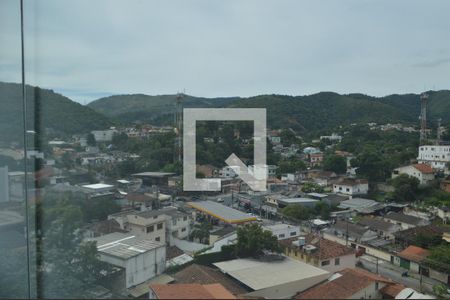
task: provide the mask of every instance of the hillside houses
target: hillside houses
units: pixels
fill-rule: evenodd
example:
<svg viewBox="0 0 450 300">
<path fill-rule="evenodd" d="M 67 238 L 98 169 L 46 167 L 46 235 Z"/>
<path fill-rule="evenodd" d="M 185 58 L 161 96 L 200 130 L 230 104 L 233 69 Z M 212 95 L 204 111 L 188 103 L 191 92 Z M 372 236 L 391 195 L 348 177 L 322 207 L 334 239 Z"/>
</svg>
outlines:
<svg viewBox="0 0 450 300">
<path fill-rule="evenodd" d="M 429 183 L 435 179 L 435 173 L 433 169 L 433 168 L 428 165 L 424 164 L 412 164 L 414 165 L 410 165 L 397 168 L 393 170 L 392 177 L 393 179 L 403 174 L 416 178 L 419 182 L 420 184 L 425 185 L 429 184 Z"/>
</svg>

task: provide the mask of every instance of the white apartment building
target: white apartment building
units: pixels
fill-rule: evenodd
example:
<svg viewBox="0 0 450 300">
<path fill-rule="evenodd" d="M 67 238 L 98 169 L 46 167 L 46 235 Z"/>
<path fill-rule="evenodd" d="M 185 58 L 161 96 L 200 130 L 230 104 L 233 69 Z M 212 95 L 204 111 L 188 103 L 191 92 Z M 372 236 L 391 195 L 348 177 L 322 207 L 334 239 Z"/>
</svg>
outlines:
<svg viewBox="0 0 450 300">
<path fill-rule="evenodd" d="M 367 180 L 361 179 L 355 179 L 349 178 L 333 185 L 333 192 L 335 193 L 353 196 L 356 195 L 363 195 L 368 193 L 369 189 L 369 185 Z"/>
<path fill-rule="evenodd" d="M 441 170 L 445 170 L 447 165 L 450 161 L 450 146 L 436 145 L 424 145 L 419 147 L 419 154 L 417 159 L 419 163 L 429 164 L 433 169 Z"/>
<path fill-rule="evenodd" d="M 263 229 L 271 232 L 273 236 L 276 236 L 278 240 L 281 240 L 295 237 L 299 236 L 301 231 L 299 226 L 296 226 L 287 224 L 283 224 L 279 223 L 281 224 L 277 224 L 265 226 L 264 225 Z"/>
<path fill-rule="evenodd" d="M 191 219 L 187 214 L 180 212 L 175 207 L 169 207 L 158 210 L 153 210 L 141 212 L 128 211 L 115 214 L 109 216 L 108 219 L 114 219 L 119 223 L 120 228 L 128 231 L 136 236 L 154 241 L 173 245 L 175 239 L 184 239 L 189 236 L 191 229 Z"/>
</svg>

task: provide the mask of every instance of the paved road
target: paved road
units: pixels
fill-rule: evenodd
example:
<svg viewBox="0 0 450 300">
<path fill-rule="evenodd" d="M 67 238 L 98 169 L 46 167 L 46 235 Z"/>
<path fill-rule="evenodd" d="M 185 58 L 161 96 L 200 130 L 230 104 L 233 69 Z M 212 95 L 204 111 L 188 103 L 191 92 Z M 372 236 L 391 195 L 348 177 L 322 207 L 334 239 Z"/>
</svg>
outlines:
<svg viewBox="0 0 450 300">
<path fill-rule="evenodd" d="M 402 273 L 407 270 L 400 267 L 394 265 L 389 262 L 379 259 L 378 262 L 378 273 L 383 276 L 393 280 L 394 281 L 401 283 L 406 286 L 414 289 L 420 292 L 421 290 L 420 279 L 420 275 L 408 271 L 408 277 L 402 277 Z M 364 255 L 359 258 L 363 268 L 371 272 L 376 273 L 376 258 L 366 255 Z M 430 278 L 423 276 L 422 288 L 422 292 L 432 294 L 433 290 L 432 291 L 433 285 L 440 284 L 440 282 Z"/>
</svg>

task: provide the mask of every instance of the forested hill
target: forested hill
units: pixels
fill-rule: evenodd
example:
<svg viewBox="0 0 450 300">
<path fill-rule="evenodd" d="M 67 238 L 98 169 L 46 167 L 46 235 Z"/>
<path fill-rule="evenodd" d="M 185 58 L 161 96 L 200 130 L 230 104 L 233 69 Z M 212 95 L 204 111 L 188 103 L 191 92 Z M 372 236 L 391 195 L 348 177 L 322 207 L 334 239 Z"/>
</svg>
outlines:
<svg viewBox="0 0 450 300">
<path fill-rule="evenodd" d="M 246 98 L 199 98 L 187 96 L 184 101 L 184 107 L 262 107 L 267 108 L 268 120 L 271 127 L 292 128 L 304 133 L 310 131 L 330 130 L 340 125 L 363 122 L 392 123 L 399 122 L 417 124 L 420 111 L 420 96 L 416 94 L 394 95 L 379 98 L 360 94 L 354 94 L 342 95 L 330 92 L 323 92 L 315 94 L 304 96 L 264 95 Z M 140 95 L 119 95 L 100 99 L 90 103 L 89 107 L 108 116 L 117 118 L 125 122 L 136 121 L 146 121 L 160 123 L 173 121 L 167 114 L 174 112 L 176 95 L 158 96 Z M 438 118 L 442 118 L 444 123 L 450 123 L 450 91 L 429 92 L 429 114 L 428 118 L 432 123 Z"/>
<path fill-rule="evenodd" d="M 51 90 L 26 85 L 26 91 L 29 115 L 28 118 L 28 129 L 40 132 L 44 131 L 51 136 L 60 136 L 62 137 L 78 133 L 86 133 L 96 129 L 104 129 L 114 124 L 109 118 L 60 94 L 56 93 Z M 0 114 L 0 140 L 4 141 L 20 140 L 17 136 L 23 128 L 22 123 L 22 92 L 20 84 L 0 82 L 0 101 L 1 105 Z"/>
<path fill-rule="evenodd" d="M 172 114 L 175 110 L 175 106 L 177 95 L 166 95 L 152 96 L 141 94 L 131 94 L 129 95 L 118 95 L 102 98 L 94 101 L 88 104 L 89 107 L 107 116 L 116 118 L 124 122 L 135 122 L 139 121 L 144 122 L 169 124 L 173 121 L 173 117 L 167 115 Z M 183 107 L 190 108 L 201 107 L 205 108 L 214 107 L 227 107 L 239 97 L 217 98 L 203 98 L 184 95 L 183 100 Z"/>
</svg>

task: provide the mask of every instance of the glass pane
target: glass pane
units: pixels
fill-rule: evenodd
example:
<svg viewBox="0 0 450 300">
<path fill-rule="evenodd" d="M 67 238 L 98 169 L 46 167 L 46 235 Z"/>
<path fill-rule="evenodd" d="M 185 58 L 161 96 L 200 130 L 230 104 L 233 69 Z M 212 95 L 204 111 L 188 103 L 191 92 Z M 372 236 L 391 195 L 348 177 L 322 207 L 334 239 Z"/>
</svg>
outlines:
<svg viewBox="0 0 450 300">
<path fill-rule="evenodd" d="M 35 153 L 34 142 L 34 122 L 32 118 L 33 114 L 32 109 L 26 118 L 28 132 L 25 139 L 24 119 L 25 115 L 25 108 L 23 104 L 23 97 L 21 63 L 21 29 L 20 2 L 16 0 L 0 1 L 0 42 L 1 46 L 0 61 L 0 200 L 0 298 L 25 298 L 35 296 L 33 283 L 35 270 L 33 260 L 34 255 L 33 210 L 33 204 L 35 199 L 34 176 Z M 29 232 L 29 239 L 27 239 L 27 232 Z"/>
</svg>

